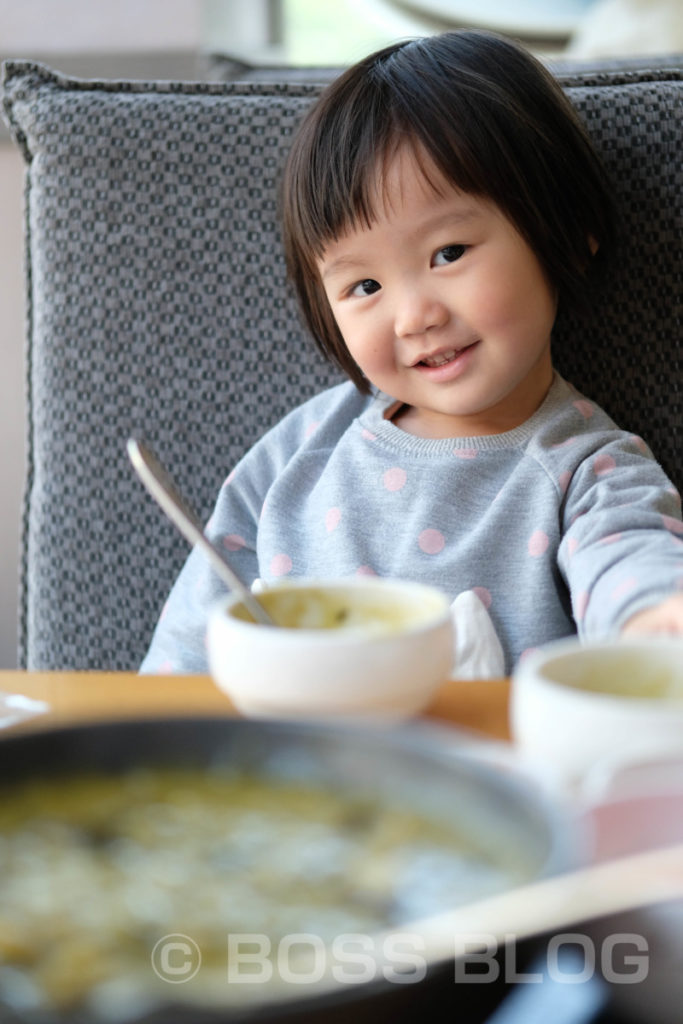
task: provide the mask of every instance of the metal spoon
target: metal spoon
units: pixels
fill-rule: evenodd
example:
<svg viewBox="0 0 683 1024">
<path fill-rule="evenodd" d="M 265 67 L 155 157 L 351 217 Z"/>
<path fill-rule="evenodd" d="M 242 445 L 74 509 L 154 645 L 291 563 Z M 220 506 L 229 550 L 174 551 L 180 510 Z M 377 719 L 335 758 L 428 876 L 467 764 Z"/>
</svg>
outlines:
<svg viewBox="0 0 683 1024">
<path fill-rule="evenodd" d="M 191 544 L 198 546 L 209 559 L 214 570 L 230 590 L 239 593 L 246 608 L 257 622 L 272 626 L 277 625 L 261 603 L 228 563 L 223 552 L 207 538 L 197 517 L 179 491 L 165 468 L 155 454 L 144 441 L 132 438 L 127 441 L 128 454 L 141 481 L 169 518 Z"/>
</svg>

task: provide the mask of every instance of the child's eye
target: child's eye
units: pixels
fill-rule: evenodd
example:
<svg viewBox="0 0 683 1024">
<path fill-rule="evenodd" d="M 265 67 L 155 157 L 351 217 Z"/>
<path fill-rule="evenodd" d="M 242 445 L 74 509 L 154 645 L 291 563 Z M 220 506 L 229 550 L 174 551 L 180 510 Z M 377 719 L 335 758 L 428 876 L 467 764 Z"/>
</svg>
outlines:
<svg viewBox="0 0 683 1024">
<path fill-rule="evenodd" d="M 438 266 L 445 265 L 455 262 L 463 256 L 467 247 L 461 244 L 454 244 L 443 247 L 436 252 L 433 259 L 433 263 Z"/>
<path fill-rule="evenodd" d="M 381 288 L 381 285 L 375 279 L 364 279 L 352 287 L 349 294 L 353 296 L 368 296 L 373 294 Z"/>
</svg>

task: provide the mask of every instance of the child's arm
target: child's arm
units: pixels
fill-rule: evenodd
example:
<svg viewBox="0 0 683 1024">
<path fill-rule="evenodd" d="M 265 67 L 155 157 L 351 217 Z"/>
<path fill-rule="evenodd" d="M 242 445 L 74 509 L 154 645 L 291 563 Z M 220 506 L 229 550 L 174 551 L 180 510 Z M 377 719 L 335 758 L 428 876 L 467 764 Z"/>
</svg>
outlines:
<svg viewBox="0 0 683 1024">
<path fill-rule="evenodd" d="M 585 435 L 587 454 L 580 452 L 581 434 L 568 446 L 557 451 L 580 459 L 572 469 L 565 496 L 564 531 L 557 560 L 572 595 L 574 613 L 580 635 L 588 639 L 612 634 L 614 630 L 636 632 L 683 633 L 682 581 L 683 577 L 683 526 L 679 496 L 647 449 L 632 435 L 605 430 L 603 444 L 598 423 L 594 431 Z"/>
<path fill-rule="evenodd" d="M 215 573 L 211 564 L 202 551 L 195 547 L 189 556 L 172 589 L 153 635 L 149 649 L 140 667 L 141 673 L 206 673 L 208 669 L 206 649 L 206 629 L 209 612 L 214 602 L 228 592 Z M 251 464 L 257 460 L 253 449 L 240 465 L 242 485 L 232 483 L 232 476 L 225 481 L 205 531 L 210 540 L 219 547 L 223 546 L 232 567 L 248 586 L 259 575 L 256 542 L 258 515 L 264 501 L 253 485 L 253 473 L 248 472 Z"/>
<path fill-rule="evenodd" d="M 683 593 L 678 593 L 650 608 L 643 610 L 630 617 L 622 628 L 622 633 L 654 633 L 683 634 Z"/>
<path fill-rule="evenodd" d="M 215 572 L 210 562 L 201 549 L 193 548 L 171 591 L 153 635 L 149 649 L 140 667 L 142 673 L 170 673 L 202 674 L 208 672 L 206 645 L 206 629 L 210 610 L 215 602 L 228 592 Z M 241 578 L 250 586 L 258 573 L 258 563 L 255 547 L 255 527 L 251 527 L 239 502 L 230 499 L 225 485 L 221 490 L 212 518 L 206 529 L 209 539 L 218 546 L 225 546 L 230 563 Z M 235 533 L 235 528 L 240 530 L 239 539 Z"/>
</svg>

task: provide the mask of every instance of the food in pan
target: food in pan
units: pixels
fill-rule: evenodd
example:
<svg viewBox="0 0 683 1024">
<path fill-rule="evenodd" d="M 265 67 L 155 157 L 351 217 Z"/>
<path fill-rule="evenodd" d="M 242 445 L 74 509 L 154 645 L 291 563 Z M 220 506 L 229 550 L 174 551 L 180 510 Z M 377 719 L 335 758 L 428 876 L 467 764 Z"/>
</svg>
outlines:
<svg viewBox="0 0 683 1024">
<path fill-rule="evenodd" d="M 263 960 L 268 949 L 274 976 L 283 939 L 301 934 L 326 946 L 345 935 L 366 936 L 439 910 L 506 887 L 518 874 L 503 850 L 482 848 L 447 824 L 440 824 L 398 804 L 388 805 L 376 797 L 231 771 L 158 767 L 132 770 L 120 775 L 93 774 L 26 781 L 0 791 L 0 1005 L 22 1012 L 24 1021 L 49 1008 L 69 1016 L 86 1007 L 89 1019 L 120 1020 L 162 1000 L 222 1004 L 263 998 L 263 985 L 230 984 L 230 956 L 239 951 L 261 952 L 251 969 L 266 972 Z"/>
</svg>

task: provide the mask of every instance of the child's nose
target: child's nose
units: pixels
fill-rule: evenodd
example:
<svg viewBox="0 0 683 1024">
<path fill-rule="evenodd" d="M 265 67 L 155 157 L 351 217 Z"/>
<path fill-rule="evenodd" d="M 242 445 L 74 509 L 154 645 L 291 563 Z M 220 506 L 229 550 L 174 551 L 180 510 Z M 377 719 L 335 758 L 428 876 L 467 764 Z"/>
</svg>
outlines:
<svg viewBox="0 0 683 1024">
<path fill-rule="evenodd" d="M 415 290 L 403 294 L 396 309 L 395 318 L 395 332 L 398 337 L 409 337 L 413 335 L 422 335 L 431 328 L 441 326 L 447 321 L 448 312 L 444 304 L 432 294 Z"/>
</svg>

